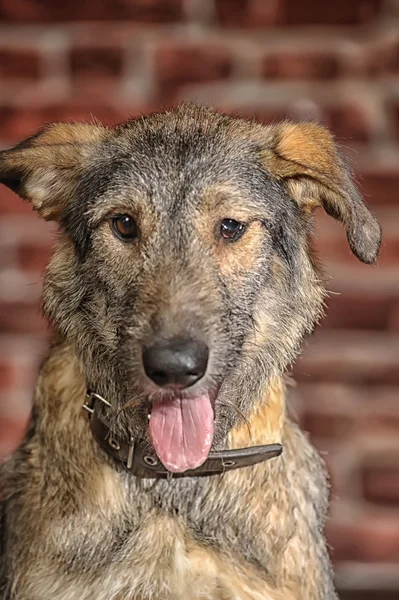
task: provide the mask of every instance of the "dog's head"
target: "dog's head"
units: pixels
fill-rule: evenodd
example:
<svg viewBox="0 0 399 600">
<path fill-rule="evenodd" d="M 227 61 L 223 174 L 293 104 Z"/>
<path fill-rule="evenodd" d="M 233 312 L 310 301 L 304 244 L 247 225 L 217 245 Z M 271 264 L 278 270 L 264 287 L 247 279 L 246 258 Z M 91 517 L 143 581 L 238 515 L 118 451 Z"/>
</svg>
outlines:
<svg viewBox="0 0 399 600">
<path fill-rule="evenodd" d="M 378 256 L 381 236 L 379 225 L 363 203 L 328 131 L 318 125 L 284 123 L 269 127 L 217 114 L 206 108 L 183 106 L 175 111 L 152 115 L 110 129 L 97 124 L 52 124 L 24 142 L 0 155 L 0 180 L 30 202 L 43 218 L 58 222 L 62 236 L 45 276 L 44 311 L 58 332 L 73 343 L 81 359 L 87 384 L 113 402 L 117 426 L 141 439 L 149 433 L 160 459 L 170 470 L 183 471 L 203 463 L 213 440 L 219 442 L 241 414 L 248 414 L 269 380 L 285 370 L 297 353 L 304 335 L 312 330 L 322 312 L 324 292 L 310 247 L 312 211 L 317 205 L 345 224 L 350 248 L 361 261 L 372 264 Z"/>
</svg>

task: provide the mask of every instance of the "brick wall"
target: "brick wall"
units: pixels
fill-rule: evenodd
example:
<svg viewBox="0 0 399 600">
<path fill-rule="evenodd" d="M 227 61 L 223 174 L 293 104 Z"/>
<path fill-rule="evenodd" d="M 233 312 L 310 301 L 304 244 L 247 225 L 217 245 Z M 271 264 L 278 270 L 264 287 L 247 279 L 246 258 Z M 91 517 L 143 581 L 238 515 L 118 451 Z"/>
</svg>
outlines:
<svg viewBox="0 0 399 600">
<path fill-rule="evenodd" d="M 6 147 L 35 131 L 46 120 L 98 118 L 111 124 L 139 112 L 161 108 L 183 100 L 196 100 L 247 116 L 257 115 L 265 123 L 285 117 L 318 119 L 331 127 L 354 163 L 362 191 L 384 227 L 385 239 L 378 267 L 363 266 L 350 255 L 342 229 L 329 218 L 319 215 L 317 244 L 331 279 L 328 315 L 294 370 L 298 386 L 292 389 L 292 401 L 301 422 L 325 457 L 332 474 L 332 505 L 328 533 L 345 598 L 393 598 L 399 589 L 399 157 L 399 0 L 188 0 L 72 0 L 62 3 L 46 0 L 0 0 L 0 146 Z M 2 188 L 0 198 L 0 454 L 6 454 L 16 442 L 27 413 L 37 365 L 46 349 L 46 332 L 38 309 L 41 271 L 48 258 L 53 238 L 51 227 L 40 222 L 18 198 Z"/>
</svg>

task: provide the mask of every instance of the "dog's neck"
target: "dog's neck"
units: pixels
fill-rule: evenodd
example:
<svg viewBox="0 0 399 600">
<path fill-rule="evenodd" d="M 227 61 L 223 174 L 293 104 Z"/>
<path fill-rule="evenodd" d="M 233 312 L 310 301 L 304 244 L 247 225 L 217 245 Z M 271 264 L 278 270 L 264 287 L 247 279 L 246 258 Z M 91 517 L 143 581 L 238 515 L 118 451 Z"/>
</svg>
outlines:
<svg viewBox="0 0 399 600">
<path fill-rule="evenodd" d="M 286 416 L 286 400 L 285 389 L 283 378 L 279 379 L 275 378 L 269 385 L 262 398 L 256 401 L 254 409 L 251 412 L 246 423 L 239 424 L 232 428 L 228 435 L 229 443 L 229 447 L 241 448 L 252 445 L 258 444 L 281 443 L 284 423 Z"/>
</svg>

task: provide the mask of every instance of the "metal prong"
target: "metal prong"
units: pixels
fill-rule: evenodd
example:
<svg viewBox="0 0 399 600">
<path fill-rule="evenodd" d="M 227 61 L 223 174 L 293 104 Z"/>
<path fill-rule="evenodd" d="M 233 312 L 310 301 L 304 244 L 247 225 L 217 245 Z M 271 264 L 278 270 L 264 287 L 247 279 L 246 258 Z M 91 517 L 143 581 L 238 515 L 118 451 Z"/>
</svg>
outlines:
<svg viewBox="0 0 399 600">
<path fill-rule="evenodd" d="M 134 445 L 133 439 L 131 436 L 129 446 L 127 464 L 127 469 L 131 469 L 133 463 Z"/>
<path fill-rule="evenodd" d="M 89 395 L 90 398 L 94 398 L 100 401 L 104 404 L 109 407 L 112 407 L 111 403 L 109 402 L 104 398 L 98 394 L 94 392 L 90 391 L 88 395 Z"/>
<path fill-rule="evenodd" d="M 82 408 L 86 410 L 88 413 L 92 415 L 94 413 L 94 409 L 92 407 L 85 403 L 86 404 L 83 404 Z"/>
</svg>

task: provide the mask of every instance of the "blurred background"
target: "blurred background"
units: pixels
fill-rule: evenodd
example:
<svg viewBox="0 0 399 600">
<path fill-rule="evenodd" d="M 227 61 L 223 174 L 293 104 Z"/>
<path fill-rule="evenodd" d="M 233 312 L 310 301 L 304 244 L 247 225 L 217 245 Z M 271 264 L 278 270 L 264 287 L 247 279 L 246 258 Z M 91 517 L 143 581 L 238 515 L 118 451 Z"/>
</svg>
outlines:
<svg viewBox="0 0 399 600">
<path fill-rule="evenodd" d="M 331 514 L 327 529 L 342 600 L 384 600 L 399 598 L 399 122 L 399 0 L 86 0 L 0 0 L 0 148 L 6 148 L 36 131 L 45 121 L 98 119 L 112 124 L 134 115 L 191 100 L 268 123 L 285 118 L 318 120 L 331 128 L 352 160 L 364 197 L 379 218 L 384 230 L 384 244 L 378 266 L 365 267 L 350 255 L 343 231 L 334 220 L 318 214 L 317 243 L 328 277 L 328 314 L 294 369 L 297 386 L 290 389 L 292 403 L 302 425 L 326 459 L 332 477 Z M 45 353 L 47 334 L 39 309 L 41 271 L 49 258 L 54 234 L 49 224 L 42 223 L 14 193 L 0 189 L 0 456 L 6 456 L 18 442 L 27 417 L 38 364 Z"/>
</svg>

